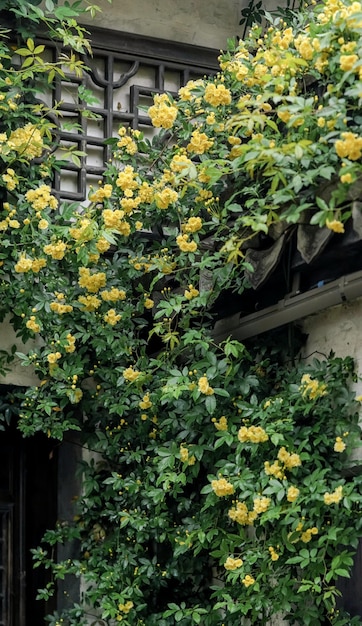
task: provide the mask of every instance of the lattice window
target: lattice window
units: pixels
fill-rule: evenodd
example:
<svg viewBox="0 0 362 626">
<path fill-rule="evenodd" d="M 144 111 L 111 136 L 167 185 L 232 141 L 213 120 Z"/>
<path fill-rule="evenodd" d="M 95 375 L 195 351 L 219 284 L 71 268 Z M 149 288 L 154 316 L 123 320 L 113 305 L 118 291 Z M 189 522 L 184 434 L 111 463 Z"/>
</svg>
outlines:
<svg viewBox="0 0 362 626">
<path fill-rule="evenodd" d="M 176 95 L 179 88 L 189 81 L 217 71 L 217 51 L 128 35 L 109 31 L 98 32 L 92 41 L 93 57 L 84 59 L 91 71 L 81 79 L 67 73 L 65 80 L 57 80 L 52 96 L 52 103 L 60 103 L 59 139 L 64 146 L 75 146 L 77 150 L 85 152 L 87 156 L 81 157 L 81 166 L 77 167 L 71 161 L 63 166 L 60 171 L 55 173 L 54 186 L 62 198 L 73 200 L 85 200 L 88 185 L 97 183 L 111 154 L 110 147 L 103 142 L 106 138 L 116 135 L 120 125 L 143 130 L 149 137 L 153 130 L 145 109 L 151 105 L 153 94 L 167 91 Z M 98 102 L 86 108 L 97 115 L 97 120 L 81 116 L 81 111 L 84 104 L 79 100 L 78 89 L 79 84 L 90 91 L 98 98 Z M 48 55 L 54 62 L 58 59 L 59 51 L 55 44 L 47 44 Z M 77 130 L 69 130 L 68 126 L 70 122 L 77 124 Z"/>
</svg>

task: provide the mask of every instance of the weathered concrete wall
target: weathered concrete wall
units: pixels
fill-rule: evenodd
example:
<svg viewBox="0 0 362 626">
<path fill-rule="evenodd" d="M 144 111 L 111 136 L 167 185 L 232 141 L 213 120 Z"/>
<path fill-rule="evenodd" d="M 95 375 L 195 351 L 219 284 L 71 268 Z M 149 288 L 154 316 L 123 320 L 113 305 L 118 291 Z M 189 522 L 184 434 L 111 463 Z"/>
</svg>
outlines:
<svg viewBox="0 0 362 626">
<path fill-rule="evenodd" d="M 102 8 L 102 13 L 98 14 L 92 21 L 89 17 L 86 22 L 102 27 L 131 33 L 192 44 L 212 48 L 225 49 L 227 38 L 242 34 L 239 24 L 242 7 L 246 4 L 241 0 L 177 0 L 114 0 L 110 4 L 105 0 L 98 0 L 97 4 Z"/>
</svg>

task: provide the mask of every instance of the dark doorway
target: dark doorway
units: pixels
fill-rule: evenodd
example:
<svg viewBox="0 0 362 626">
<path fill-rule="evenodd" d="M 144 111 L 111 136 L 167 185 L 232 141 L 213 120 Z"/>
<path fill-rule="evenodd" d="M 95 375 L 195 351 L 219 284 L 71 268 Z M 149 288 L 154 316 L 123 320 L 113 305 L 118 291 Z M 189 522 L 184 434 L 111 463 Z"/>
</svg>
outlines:
<svg viewBox="0 0 362 626">
<path fill-rule="evenodd" d="M 57 457 L 56 444 L 43 436 L 37 435 L 25 440 L 13 425 L 0 432 L 0 626 L 27 626 L 44 624 L 44 618 L 54 607 L 36 600 L 37 590 L 46 586 L 48 573 L 41 568 L 33 570 L 30 548 L 37 547 L 46 529 L 54 527 L 57 515 Z"/>
</svg>

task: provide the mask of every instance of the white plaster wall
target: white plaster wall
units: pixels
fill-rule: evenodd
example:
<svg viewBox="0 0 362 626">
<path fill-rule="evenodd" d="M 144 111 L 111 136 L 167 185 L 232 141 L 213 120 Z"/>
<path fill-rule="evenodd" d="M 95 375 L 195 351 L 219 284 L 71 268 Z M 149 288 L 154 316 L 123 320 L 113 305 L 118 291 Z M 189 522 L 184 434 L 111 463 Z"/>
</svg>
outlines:
<svg viewBox="0 0 362 626">
<path fill-rule="evenodd" d="M 81 20 L 85 23 L 92 23 L 97 26 L 153 37 L 172 40 L 217 49 L 225 49 L 227 40 L 237 35 L 241 36 L 243 29 L 239 24 L 242 9 L 249 4 L 249 0 L 114 0 L 110 3 L 106 0 L 99 0 L 95 3 L 103 10 L 94 19 L 88 18 Z M 266 0 L 263 4 L 265 10 L 272 11 L 279 5 L 286 5 L 286 0 Z"/>
<path fill-rule="evenodd" d="M 23 367 L 19 358 L 15 356 L 15 360 L 9 364 L 10 371 L 4 376 L 0 376 L 0 384 L 5 384 L 23 386 L 35 385 L 40 381 L 36 376 L 32 367 Z M 29 341 L 26 345 L 17 337 L 13 328 L 7 318 L 7 320 L 0 324 L 0 349 L 9 352 L 11 351 L 13 345 L 16 345 L 17 351 L 26 354 L 32 349 L 36 348 L 36 342 Z"/>
<path fill-rule="evenodd" d="M 358 373 L 362 376 L 362 297 L 357 300 L 333 307 L 308 317 L 303 320 L 303 330 L 308 336 L 307 342 L 303 350 L 303 356 L 306 357 L 316 356 L 318 358 L 324 355 L 328 356 L 331 351 L 335 353 L 337 357 L 351 356 L 355 360 Z M 362 395 L 362 383 L 360 380 L 356 385 L 356 392 Z"/>
</svg>

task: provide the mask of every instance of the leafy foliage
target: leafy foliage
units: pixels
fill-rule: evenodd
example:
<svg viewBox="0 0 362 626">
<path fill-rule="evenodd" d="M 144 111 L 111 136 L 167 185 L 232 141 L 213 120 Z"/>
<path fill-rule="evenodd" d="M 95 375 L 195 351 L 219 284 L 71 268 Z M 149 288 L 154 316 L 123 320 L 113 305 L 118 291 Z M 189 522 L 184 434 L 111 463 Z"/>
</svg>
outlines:
<svg viewBox="0 0 362 626">
<path fill-rule="evenodd" d="M 78 430 L 92 458 L 82 466 L 84 491 L 79 497 L 77 518 L 47 532 L 42 546 L 34 551 L 35 565 L 50 568 L 55 579 L 38 593 L 41 600 L 54 593 L 55 583 L 71 573 L 82 578 L 83 599 L 65 612 L 48 617 L 51 624 L 82 625 L 88 623 L 139 625 L 267 623 L 277 613 L 292 621 L 315 626 L 329 621 L 336 626 L 361 623 L 337 609 L 337 578 L 349 576 L 361 528 L 361 477 L 348 473 L 350 454 L 360 439 L 358 401 L 349 387 L 355 378 L 352 361 L 333 357 L 294 368 L 279 351 L 261 345 L 245 346 L 230 338 L 219 345 L 213 340 L 216 301 L 227 293 L 242 293 L 246 286 L 245 244 L 275 224 L 309 223 L 343 233 L 361 173 L 362 139 L 359 135 L 360 67 L 360 8 L 331 0 L 310 14 L 299 14 L 293 27 L 277 21 L 264 35 L 255 27 L 249 39 L 220 57 L 221 72 L 216 78 L 188 82 L 175 101 L 169 94 L 157 94 L 149 111 L 154 127 L 164 129 L 149 142 L 141 132 L 121 127 L 117 136 L 107 140 L 114 154 L 97 189 L 90 189 L 88 204 L 59 203 L 51 188 L 52 168 L 56 167 L 51 116 L 58 112 L 38 103 L 34 86 L 63 75 L 64 67 L 77 75 L 86 70 L 75 52 L 63 58 L 61 66 L 44 62 L 43 49 L 30 35 L 14 50 L 5 37 L 2 43 L 0 77 L 2 89 L 1 180 L 3 195 L 1 229 L 2 318 L 9 315 L 19 337 L 33 342 L 15 355 L 38 376 L 39 384 L 24 391 L 18 425 L 25 437 L 40 431 L 60 440 L 71 429 Z M 48 19 L 35 2 L 29 19 L 45 21 L 52 36 L 76 39 L 73 49 L 87 51 L 88 45 L 71 14 L 57 12 L 57 3 L 45 3 L 54 14 Z M 59 563 L 53 558 L 55 544 L 76 539 L 79 556 Z M 84 88 L 80 95 L 84 100 L 93 97 Z"/>
</svg>

